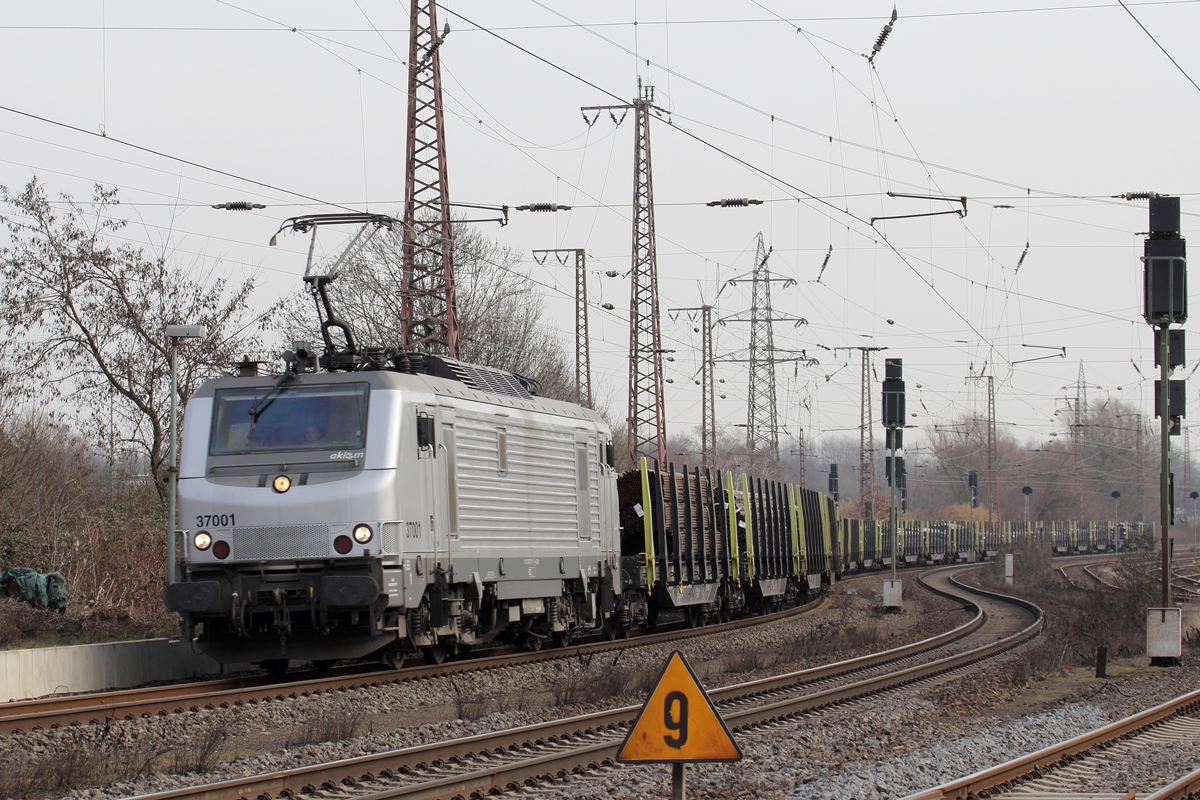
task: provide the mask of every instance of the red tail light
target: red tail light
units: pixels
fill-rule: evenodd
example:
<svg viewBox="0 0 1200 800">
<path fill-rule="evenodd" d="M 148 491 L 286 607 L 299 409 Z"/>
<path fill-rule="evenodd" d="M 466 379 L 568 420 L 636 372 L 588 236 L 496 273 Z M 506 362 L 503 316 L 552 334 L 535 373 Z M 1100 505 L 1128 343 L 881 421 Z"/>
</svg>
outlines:
<svg viewBox="0 0 1200 800">
<path fill-rule="evenodd" d="M 217 558 L 222 560 L 226 558 L 230 555 L 230 545 L 225 541 L 219 540 L 213 544 L 212 549 L 213 555 Z"/>
<path fill-rule="evenodd" d="M 337 553 L 343 555 L 348 554 L 352 548 L 352 541 L 348 536 L 340 535 L 334 539 L 334 548 Z"/>
</svg>

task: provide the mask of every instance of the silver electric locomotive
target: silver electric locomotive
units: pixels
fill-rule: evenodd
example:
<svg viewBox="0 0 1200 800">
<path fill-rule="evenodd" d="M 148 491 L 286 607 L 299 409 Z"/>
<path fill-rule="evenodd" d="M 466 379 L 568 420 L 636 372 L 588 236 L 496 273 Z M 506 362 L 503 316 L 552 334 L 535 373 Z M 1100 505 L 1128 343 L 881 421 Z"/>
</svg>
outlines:
<svg viewBox="0 0 1200 800">
<path fill-rule="evenodd" d="M 326 288 L 333 275 L 305 276 L 321 307 L 325 352 L 318 360 L 304 343 L 293 343 L 283 375 L 234 377 L 209 380 L 187 403 L 179 476 L 179 564 L 164 599 L 202 650 L 223 663 L 258 663 L 278 671 L 292 658 L 320 662 L 377 655 L 395 660 L 417 650 L 433 661 L 498 637 L 536 647 L 549 638 L 560 643 L 583 631 L 601 631 L 622 591 L 616 484 L 611 430 L 589 409 L 536 396 L 536 384 L 512 374 L 437 356 L 356 346 L 348 326 L 334 318 Z M 318 217 L 289 221 L 296 230 L 316 229 Z M 330 330 L 342 330 L 346 345 L 335 346 Z M 363 217 L 364 228 L 385 224 Z"/>
</svg>

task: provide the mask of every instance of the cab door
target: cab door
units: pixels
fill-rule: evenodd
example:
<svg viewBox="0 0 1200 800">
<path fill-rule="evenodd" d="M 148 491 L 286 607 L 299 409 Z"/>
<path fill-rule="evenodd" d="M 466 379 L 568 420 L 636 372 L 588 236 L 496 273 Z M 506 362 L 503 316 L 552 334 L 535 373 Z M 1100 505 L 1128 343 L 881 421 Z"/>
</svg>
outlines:
<svg viewBox="0 0 1200 800">
<path fill-rule="evenodd" d="M 454 553 L 457 549 L 458 537 L 458 504 L 455 426 L 455 408 L 447 406 L 438 406 L 436 412 L 437 443 L 432 466 L 432 491 L 434 562 L 448 573 L 452 572 Z"/>
</svg>

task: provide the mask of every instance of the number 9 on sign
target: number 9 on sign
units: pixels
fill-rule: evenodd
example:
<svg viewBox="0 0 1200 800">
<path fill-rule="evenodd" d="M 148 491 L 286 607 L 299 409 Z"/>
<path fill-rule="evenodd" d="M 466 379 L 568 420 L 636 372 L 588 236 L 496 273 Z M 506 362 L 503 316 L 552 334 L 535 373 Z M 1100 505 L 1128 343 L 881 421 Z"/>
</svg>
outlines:
<svg viewBox="0 0 1200 800">
<path fill-rule="evenodd" d="M 618 762 L 658 762 L 735 761 L 741 758 L 741 751 L 682 654 L 676 651 L 670 656 L 656 685 L 639 712 L 617 755 Z"/>
<path fill-rule="evenodd" d="M 675 736 L 669 735 L 664 736 L 665 743 L 672 748 L 682 748 L 687 741 L 688 731 L 688 698 L 682 691 L 670 691 L 664 699 L 664 727 L 669 731 L 675 732 Z M 673 705 L 678 707 L 677 713 L 673 714 Z"/>
</svg>

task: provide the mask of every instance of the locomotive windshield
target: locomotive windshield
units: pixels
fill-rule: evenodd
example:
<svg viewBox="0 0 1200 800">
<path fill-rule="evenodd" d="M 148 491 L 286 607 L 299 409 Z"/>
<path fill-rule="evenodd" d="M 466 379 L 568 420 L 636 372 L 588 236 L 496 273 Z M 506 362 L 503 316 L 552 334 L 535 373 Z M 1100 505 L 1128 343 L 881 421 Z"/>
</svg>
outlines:
<svg viewBox="0 0 1200 800">
<path fill-rule="evenodd" d="M 272 390 L 266 387 L 218 389 L 215 393 L 214 412 L 209 455 L 219 456 L 296 450 L 361 449 L 365 444 L 369 383 L 351 383 L 286 387 L 275 393 L 269 406 L 264 403 L 260 405 L 261 412 L 255 423 L 250 410 Z"/>
</svg>

